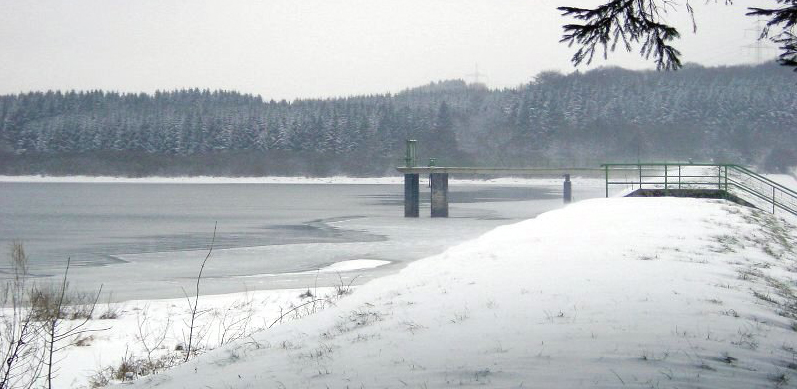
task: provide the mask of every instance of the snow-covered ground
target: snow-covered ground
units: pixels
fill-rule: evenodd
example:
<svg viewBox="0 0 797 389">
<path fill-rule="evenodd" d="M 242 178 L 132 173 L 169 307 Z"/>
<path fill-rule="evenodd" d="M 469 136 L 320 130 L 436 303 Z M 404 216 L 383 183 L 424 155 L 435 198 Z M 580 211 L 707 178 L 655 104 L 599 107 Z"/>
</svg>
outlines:
<svg viewBox="0 0 797 389">
<path fill-rule="evenodd" d="M 84 329 L 94 330 L 69 340 L 77 344 L 56 353 L 57 372 L 54 382 L 55 388 L 84 388 L 96 385 L 104 379 L 113 379 L 124 361 L 130 369 L 146 371 L 148 362 L 155 366 L 170 366 L 181 362 L 188 339 L 193 304 L 195 300 L 193 296 L 187 299 L 136 300 L 117 303 L 99 303 L 95 309 L 94 317 Z M 247 338 L 251 333 L 264 330 L 270 326 L 295 319 L 325 308 L 350 291 L 348 284 L 344 283 L 340 288 L 314 288 L 291 290 L 254 291 L 220 295 L 200 296 L 192 344 L 199 354 L 236 340 Z M 83 320 L 66 321 L 62 330 L 68 330 Z M 99 319 L 100 315 L 113 318 Z"/>
<path fill-rule="evenodd" d="M 673 198 L 613 198 L 583 201 L 523 222 L 498 228 L 477 239 L 456 246 L 438 255 L 414 262 L 398 273 L 371 281 L 330 308 L 296 321 L 288 322 L 218 348 L 169 371 L 137 379 L 131 387 L 188 388 L 362 388 L 385 387 L 438 388 L 455 386 L 518 387 L 709 387 L 722 388 L 793 387 L 797 379 L 797 237 L 793 226 L 768 214 L 720 200 Z M 128 314 L 119 327 L 137 327 Z M 94 347 L 102 350 L 104 342 L 104 334 L 95 338 Z"/>
</svg>

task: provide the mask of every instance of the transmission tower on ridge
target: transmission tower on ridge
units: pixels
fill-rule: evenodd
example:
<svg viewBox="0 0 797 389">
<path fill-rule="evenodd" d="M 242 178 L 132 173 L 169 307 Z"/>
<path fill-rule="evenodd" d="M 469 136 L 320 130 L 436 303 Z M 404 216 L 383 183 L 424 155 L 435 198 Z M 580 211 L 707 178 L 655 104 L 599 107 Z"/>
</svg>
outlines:
<svg viewBox="0 0 797 389">
<path fill-rule="evenodd" d="M 763 42 L 765 41 L 761 38 L 761 34 L 764 28 L 763 25 L 763 20 L 760 18 L 756 20 L 756 24 L 754 28 L 745 29 L 746 32 L 753 32 L 755 35 L 755 39 L 754 43 L 742 46 L 742 48 L 753 51 L 755 58 L 755 63 L 762 63 L 764 59 L 763 56 L 765 51 L 774 51 L 774 49 L 768 45 Z"/>
<path fill-rule="evenodd" d="M 476 84 L 480 83 L 480 79 L 481 77 L 485 77 L 486 79 L 486 74 L 480 73 L 478 69 L 478 64 L 476 64 L 474 73 L 468 74 L 467 73 L 466 77 L 472 79 L 474 84 Z"/>
</svg>

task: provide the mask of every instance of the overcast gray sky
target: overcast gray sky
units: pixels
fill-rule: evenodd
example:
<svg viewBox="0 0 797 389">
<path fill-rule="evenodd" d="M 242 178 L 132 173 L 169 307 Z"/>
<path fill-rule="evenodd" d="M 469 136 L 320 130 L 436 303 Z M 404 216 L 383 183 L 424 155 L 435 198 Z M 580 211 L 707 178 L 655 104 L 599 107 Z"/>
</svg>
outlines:
<svg viewBox="0 0 797 389">
<path fill-rule="evenodd" d="M 140 92 L 192 87 L 235 90 L 262 95 L 265 99 L 324 97 L 395 91 L 441 79 L 464 78 L 478 64 L 487 84 L 493 87 L 515 86 L 529 81 L 541 70 L 573 71 L 569 63 L 573 50 L 558 42 L 564 20 L 554 8 L 560 5 L 588 6 L 599 2 L 588 0 L 239 0 L 1 0 L 0 5 L 0 94 L 52 89 L 97 89 Z M 744 8 L 753 1 L 736 1 L 732 7 L 695 1 L 699 31 L 694 35 L 681 7 L 669 16 L 679 24 L 684 38 L 679 45 L 685 60 L 709 65 L 749 63 L 756 57 L 741 46 L 755 42 L 755 20 L 744 16 Z M 653 66 L 634 55 L 616 55 L 608 61 L 596 60 L 596 65 L 618 65 L 636 68 Z M 776 53 L 770 49 L 763 54 L 772 58 Z"/>
</svg>

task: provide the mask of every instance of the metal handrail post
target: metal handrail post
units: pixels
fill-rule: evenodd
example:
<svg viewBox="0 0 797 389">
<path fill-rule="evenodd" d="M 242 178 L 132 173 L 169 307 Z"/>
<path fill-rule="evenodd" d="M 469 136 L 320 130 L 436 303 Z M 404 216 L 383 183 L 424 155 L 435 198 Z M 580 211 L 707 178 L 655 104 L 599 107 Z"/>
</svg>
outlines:
<svg viewBox="0 0 797 389">
<path fill-rule="evenodd" d="M 698 189 L 709 189 L 714 188 L 720 191 L 722 198 L 728 199 L 732 197 L 731 188 L 743 201 L 747 197 L 753 196 L 752 201 L 764 209 L 771 208 L 771 212 L 775 214 L 779 208 L 797 216 L 797 209 L 792 205 L 797 199 L 797 191 L 793 190 L 739 165 L 719 163 L 692 163 L 688 164 L 661 162 L 644 163 L 638 161 L 630 163 L 615 163 L 601 164 L 600 168 L 604 169 L 605 185 L 605 196 L 609 198 L 609 185 L 631 185 L 638 184 L 640 189 L 644 188 L 645 178 L 651 178 L 647 183 L 656 187 L 663 185 L 662 195 L 670 196 L 670 184 L 674 188 L 683 189 L 692 186 Z M 611 180 L 609 168 L 616 169 L 616 172 L 629 172 L 637 168 L 638 181 L 629 180 L 627 174 L 624 181 Z M 671 166 L 676 166 L 678 170 L 677 175 L 678 182 L 675 186 L 669 176 Z M 664 180 L 659 181 L 652 178 L 659 177 L 655 171 L 663 167 Z M 700 173 L 690 173 L 688 169 L 683 172 L 683 167 L 701 168 Z M 652 169 L 651 175 L 646 176 L 643 171 L 646 167 Z M 777 198 L 779 192 L 785 201 L 779 202 Z M 771 187 L 771 192 L 765 188 L 759 188 L 762 185 Z M 711 172 L 711 168 L 716 168 L 717 172 Z"/>
<path fill-rule="evenodd" d="M 729 196 L 728 187 L 728 166 L 726 165 L 724 166 L 725 184 L 725 194 L 724 196 L 727 200 Z"/>
<path fill-rule="evenodd" d="M 793 190 L 767 178 L 760 175 L 742 166 L 736 165 L 731 165 L 735 168 L 744 174 L 775 187 L 782 192 L 787 193 L 794 197 L 797 197 L 797 191 Z"/>
<path fill-rule="evenodd" d="M 641 191 L 642 187 L 642 172 L 641 163 L 636 164 L 638 165 L 639 181 L 639 188 Z"/>
</svg>

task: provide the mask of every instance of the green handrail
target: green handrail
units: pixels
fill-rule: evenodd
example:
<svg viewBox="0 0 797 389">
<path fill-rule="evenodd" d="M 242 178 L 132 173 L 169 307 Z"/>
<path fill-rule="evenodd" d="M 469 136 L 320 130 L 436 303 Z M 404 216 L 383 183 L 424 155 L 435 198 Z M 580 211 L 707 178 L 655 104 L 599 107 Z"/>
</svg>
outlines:
<svg viewBox="0 0 797 389">
<path fill-rule="evenodd" d="M 797 191 L 793 190 L 767 178 L 744 167 L 739 165 L 728 165 L 746 173 L 748 175 L 752 176 L 769 184 L 785 192 L 787 192 L 797 197 Z"/>
<path fill-rule="evenodd" d="M 635 163 L 605 163 L 600 165 L 605 174 L 605 191 L 608 198 L 610 185 L 629 185 L 633 188 L 637 185 L 640 189 L 645 185 L 663 185 L 665 196 L 669 195 L 671 187 L 677 185 L 678 190 L 686 187 L 696 189 L 704 188 L 722 191 L 725 197 L 738 190 L 734 195 L 751 203 L 760 202 L 765 202 L 774 214 L 778 208 L 797 216 L 797 191 L 774 181 L 755 172 L 743 166 L 731 164 L 677 162 L 637 162 Z M 609 175 L 613 172 L 633 173 L 633 176 L 638 176 L 638 180 L 612 180 Z M 707 172 L 698 174 L 681 172 L 684 167 L 706 168 Z M 648 171 L 654 170 L 656 173 L 643 174 L 643 170 Z M 677 177 L 674 172 L 673 167 L 677 167 Z M 712 169 L 717 169 L 715 174 Z"/>
</svg>

